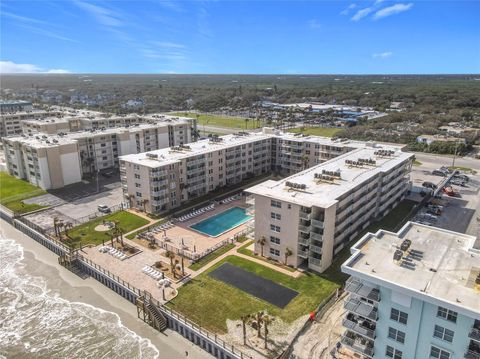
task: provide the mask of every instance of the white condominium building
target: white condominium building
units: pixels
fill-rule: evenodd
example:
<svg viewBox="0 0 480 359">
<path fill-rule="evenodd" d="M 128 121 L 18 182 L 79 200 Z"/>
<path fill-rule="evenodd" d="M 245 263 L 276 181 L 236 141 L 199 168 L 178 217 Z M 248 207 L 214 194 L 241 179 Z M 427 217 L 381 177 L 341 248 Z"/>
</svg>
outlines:
<svg viewBox="0 0 480 359">
<path fill-rule="evenodd" d="M 328 161 L 314 166 L 279 181 L 270 180 L 249 188 L 245 191 L 250 195 L 246 202 L 252 205 L 248 212 L 254 213 L 255 225 L 255 252 L 286 263 L 294 267 L 305 266 L 317 272 L 323 272 L 332 262 L 335 255 L 373 221 L 383 217 L 403 199 L 410 186 L 409 175 L 414 154 L 401 152 L 400 147 L 357 143 L 347 144 L 355 148 Z M 343 151 L 333 151 L 332 156 Z"/>
<path fill-rule="evenodd" d="M 177 146 L 149 152 L 120 157 L 120 173 L 125 196 L 130 202 L 131 206 L 139 208 L 151 213 L 159 213 L 176 207 L 192 199 L 206 194 L 220 187 L 229 186 L 240 183 L 245 179 L 267 173 L 271 171 L 272 136 L 261 133 L 239 135 L 228 135 L 200 141 L 182 146 Z"/>
<path fill-rule="evenodd" d="M 56 111 L 34 110 L 27 110 L 29 111 L 6 112 L 0 113 L 0 137 L 11 136 L 22 134 L 22 123 L 27 120 L 38 120 L 54 116 L 59 116 L 60 112 Z"/>
<path fill-rule="evenodd" d="M 352 255 L 342 266 L 342 271 L 351 276 L 346 285 L 346 291 L 350 293 L 344 304 L 346 313 L 343 323 L 346 330 L 341 340 L 343 346 L 365 358 L 420 359 L 428 358 L 441 359 L 480 359 L 480 248 L 475 243 L 475 237 L 410 222 L 397 233 L 380 230 L 376 234 L 368 233 L 351 248 Z"/>
<path fill-rule="evenodd" d="M 57 134 L 35 133 L 21 136 L 4 138 L 3 142 L 8 171 L 12 175 L 29 181 L 45 189 L 59 188 L 79 181 L 85 176 L 106 169 L 119 167 L 119 156 L 155 150 L 160 148 L 184 145 L 192 140 L 191 121 L 182 119 L 145 123 L 125 126 L 74 132 L 61 132 Z M 76 153 L 75 157 L 69 157 L 71 162 L 55 161 L 47 156 L 53 152 L 55 147 L 61 153 Z M 66 170 L 70 174 L 62 180 L 51 180 L 54 172 L 65 173 Z M 38 159 L 46 156 L 48 161 L 42 162 Z M 58 125 L 57 121 L 53 125 Z"/>
</svg>

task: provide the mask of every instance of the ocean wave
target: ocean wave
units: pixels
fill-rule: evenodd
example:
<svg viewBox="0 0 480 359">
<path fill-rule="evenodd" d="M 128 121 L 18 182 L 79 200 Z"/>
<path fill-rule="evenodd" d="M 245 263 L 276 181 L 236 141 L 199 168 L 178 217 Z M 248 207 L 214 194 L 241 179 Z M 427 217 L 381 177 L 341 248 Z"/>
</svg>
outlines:
<svg viewBox="0 0 480 359">
<path fill-rule="evenodd" d="M 23 262 L 24 256 L 23 248 L 13 240 L 0 237 L 0 358 L 29 358 L 33 356 L 37 358 L 145 358 L 158 358 L 159 352 L 150 340 L 141 337 L 123 325 L 118 315 L 84 303 L 67 301 L 54 292 L 48 289 L 44 278 L 27 272 Z"/>
</svg>

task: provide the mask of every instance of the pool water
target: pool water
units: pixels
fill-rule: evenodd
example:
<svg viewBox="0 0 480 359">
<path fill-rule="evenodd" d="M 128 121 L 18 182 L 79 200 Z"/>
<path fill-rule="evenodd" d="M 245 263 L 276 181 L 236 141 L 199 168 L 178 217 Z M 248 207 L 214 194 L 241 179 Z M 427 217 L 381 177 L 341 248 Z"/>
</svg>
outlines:
<svg viewBox="0 0 480 359">
<path fill-rule="evenodd" d="M 246 214 L 246 209 L 238 207 L 233 207 L 229 209 L 216 215 L 190 226 L 190 228 L 203 233 L 210 236 L 215 237 L 229 230 L 238 226 L 252 218 L 252 217 Z"/>
</svg>

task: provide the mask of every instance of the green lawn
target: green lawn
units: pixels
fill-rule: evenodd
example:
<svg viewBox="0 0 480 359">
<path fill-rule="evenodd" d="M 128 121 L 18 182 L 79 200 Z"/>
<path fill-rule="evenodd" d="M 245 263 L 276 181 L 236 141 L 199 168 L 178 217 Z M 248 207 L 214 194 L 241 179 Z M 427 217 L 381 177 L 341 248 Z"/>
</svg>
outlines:
<svg viewBox="0 0 480 359">
<path fill-rule="evenodd" d="M 100 217 L 73 228 L 69 231 L 69 235 L 74 241 L 78 241 L 82 244 L 101 244 L 103 240 L 107 241 L 111 238 L 103 232 L 96 231 L 95 227 L 105 221 L 117 221 L 119 222 L 118 226 L 126 233 L 134 230 L 149 223 L 147 220 L 134 214 L 124 211 L 120 211 L 106 216 Z"/>
<path fill-rule="evenodd" d="M 258 311 L 265 310 L 270 314 L 287 322 L 291 322 L 315 309 L 322 300 L 326 298 L 336 289 L 338 285 L 317 275 L 310 273 L 304 273 L 298 278 L 294 278 L 248 260 L 234 256 L 229 256 L 217 264 L 189 282 L 180 288 L 178 296 L 168 304 L 171 308 L 185 315 L 202 326 L 218 333 L 226 333 L 226 319 L 238 320 L 244 314 L 252 314 Z M 209 277 L 207 274 L 225 262 L 230 263 L 299 292 L 297 296 L 283 309 L 279 308 L 252 296 L 236 288 Z"/>
<path fill-rule="evenodd" d="M 247 124 L 243 118 L 237 118 L 225 116 L 209 115 L 204 114 L 200 114 L 198 118 L 198 130 L 203 133 L 202 125 L 228 128 L 232 128 L 245 129 L 247 125 L 247 130 L 248 129 L 257 128 L 257 123 L 254 124 L 254 120 L 249 120 Z M 195 118 L 197 117 L 197 113 L 182 112 L 178 112 L 174 113 L 170 113 L 173 115 Z"/>
<path fill-rule="evenodd" d="M 416 166 L 421 166 L 422 164 L 423 163 L 417 160 L 414 160 L 413 165 Z"/>
<path fill-rule="evenodd" d="M 188 267 L 194 271 L 198 270 L 206 265 L 215 259 L 219 257 L 230 250 L 236 246 L 233 244 L 226 244 L 228 245 L 222 247 L 215 251 L 209 254 L 190 266 Z"/>
<path fill-rule="evenodd" d="M 341 265 L 351 256 L 350 247 L 353 245 L 364 235 L 369 232 L 375 233 L 380 229 L 391 231 L 395 231 L 399 229 L 398 227 L 404 223 L 407 216 L 417 202 L 407 200 L 403 200 L 388 214 L 384 218 L 377 222 L 373 223 L 365 229 L 338 254 L 337 257 L 330 267 L 322 274 L 322 276 L 339 284 L 344 283 L 349 276 L 341 272 Z"/>
<path fill-rule="evenodd" d="M 339 128 L 319 127 L 305 127 L 303 132 L 301 128 L 294 128 L 287 131 L 289 132 L 298 133 L 302 133 L 306 135 L 311 135 L 328 137 L 332 137 L 340 133 L 340 132 L 344 130 Z"/>
<path fill-rule="evenodd" d="M 267 257 L 263 257 L 260 255 L 255 255 L 253 251 L 247 248 L 253 243 L 253 241 L 249 241 L 249 242 L 241 246 L 237 251 L 239 253 L 264 261 L 282 268 L 287 270 L 291 272 L 295 272 L 296 270 L 297 269 L 282 264 L 275 260 L 266 258 Z"/>
<path fill-rule="evenodd" d="M 0 172 L 0 203 L 14 212 L 25 213 L 47 207 L 36 204 L 27 204 L 23 203 L 23 200 L 41 195 L 48 193 L 47 192 L 33 185 L 28 182 L 14 177 L 4 172 Z"/>
<path fill-rule="evenodd" d="M 473 169 L 468 167 L 456 166 L 450 166 L 449 169 L 452 170 L 458 170 L 466 173 L 470 173 L 474 175 L 478 172 Z"/>
</svg>

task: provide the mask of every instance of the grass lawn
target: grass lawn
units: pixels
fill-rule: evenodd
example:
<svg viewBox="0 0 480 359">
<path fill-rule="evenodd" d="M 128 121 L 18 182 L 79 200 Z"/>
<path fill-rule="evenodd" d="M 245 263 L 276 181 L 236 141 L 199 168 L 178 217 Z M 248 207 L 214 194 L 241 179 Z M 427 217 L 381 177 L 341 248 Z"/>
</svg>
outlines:
<svg viewBox="0 0 480 359">
<path fill-rule="evenodd" d="M 124 211 L 120 211 L 106 216 L 100 217 L 73 228 L 69 231 L 69 235 L 73 240 L 78 241 L 82 244 L 101 244 L 103 240 L 107 241 L 111 238 L 103 232 L 96 231 L 95 227 L 105 221 L 119 221 L 119 227 L 126 233 L 136 229 L 149 223 L 147 220 L 134 214 Z"/>
<path fill-rule="evenodd" d="M 236 246 L 233 244 L 227 244 L 226 246 L 222 247 L 215 251 L 209 254 L 190 266 L 188 267 L 194 271 L 198 270 L 206 265 L 215 259 L 219 257 L 230 250 Z"/>
<path fill-rule="evenodd" d="M 336 283 L 341 284 L 345 282 L 349 275 L 342 273 L 340 267 L 350 256 L 350 247 L 358 241 L 365 234 L 369 232 L 375 233 L 380 229 L 391 231 L 398 230 L 399 225 L 404 224 L 405 219 L 416 203 L 416 202 L 408 200 L 403 200 L 388 214 L 384 218 L 377 222 L 373 223 L 365 229 L 338 254 L 337 257 L 330 267 L 322 274 L 322 276 Z"/>
<path fill-rule="evenodd" d="M 413 165 L 416 166 L 421 166 L 422 164 L 423 163 L 417 160 L 414 160 Z"/>
<path fill-rule="evenodd" d="M 204 114 L 200 114 L 198 118 L 198 130 L 203 133 L 202 125 L 208 126 L 230 128 L 246 129 L 246 125 L 245 119 L 241 118 L 237 118 L 225 116 L 209 115 Z M 172 113 L 172 115 L 196 118 L 197 114 L 196 113 L 182 112 L 175 112 L 177 113 Z M 250 129 L 258 127 L 256 123 L 254 124 L 254 120 L 249 120 L 247 124 L 247 129 Z"/>
<path fill-rule="evenodd" d="M 297 269 L 282 264 L 275 260 L 269 259 L 260 255 L 255 255 L 253 251 L 247 248 L 253 243 L 253 241 L 249 241 L 249 242 L 241 246 L 237 251 L 239 253 L 249 256 L 253 258 L 259 259 L 287 270 L 291 272 L 295 272 L 296 270 Z"/>
<path fill-rule="evenodd" d="M 306 314 L 315 309 L 321 301 L 327 297 L 339 286 L 333 282 L 311 273 L 304 273 L 298 278 L 294 278 L 251 261 L 235 256 L 229 256 L 180 288 L 178 296 L 171 301 L 168 306 L 190 318 L 194 321 L 206 328 L 219 333 L 226 333 L 226 319 L 238 320 L 242 315 L 254 313 L 263 310 L 267 310 L 269 314 L 280 318 L 287 322 L 291 322 L 301 316 Z M 230 263 L 299 292 L 297 296 L 283 309 L 277 307 L 254 297 L 236 288 L 211 278 L 207 274 L 225 262 Z"/>
<path fill-rule="evenodd" d="M 454 166 L 450 166 L 449 169 L 454 170 L 458 170 L 466 173 L 470 173 L 474 175 L 478 172 L 473 169 L 468 167 Z"/>
<path fill-rule="evenodd" d="M 288 132 L 299 133 L 303 133 L 307 135 L 311 135 L 328 137 L 332 137 L 344 130 L 339 128 L 319 127 L 305 127 L 303 131 L 301 131 L 301 128 L 296 128 L 288 130 Z"/>
<path fill-rule="evenodd" d="M 26 204 L 22 202 L 23 200 L 41 195 L 48 193 L 47 192 L 25 181 L 12 176 L 4 172 L 0 172 L 0 203 L 12 211 L 20 213 L 25 213 L 47 207 L 36 204 Z"/>
</svg>

